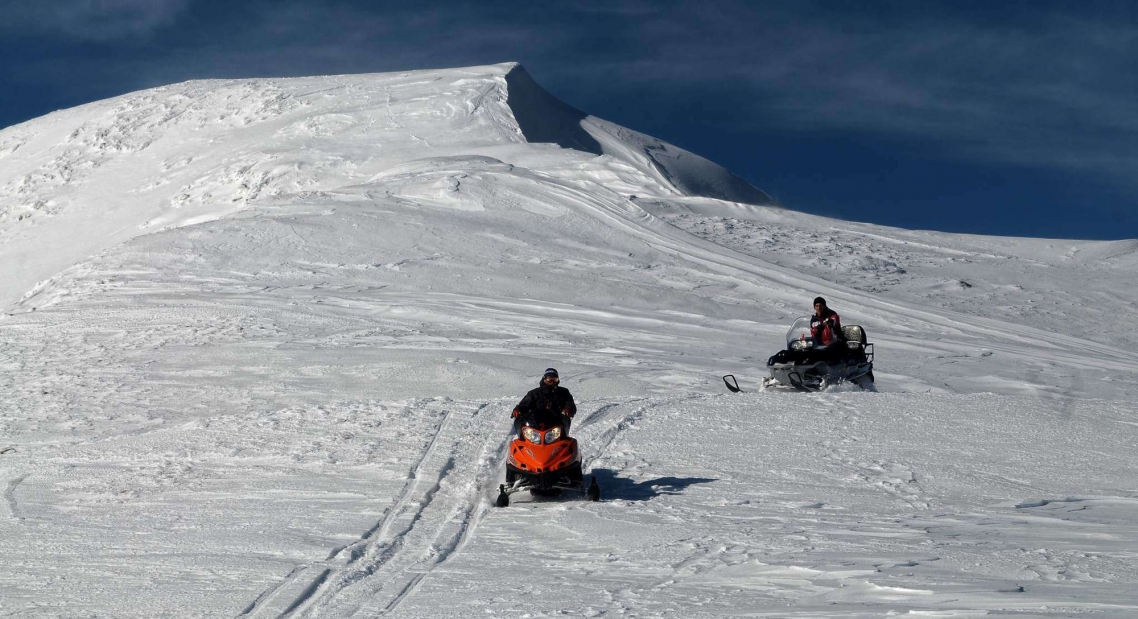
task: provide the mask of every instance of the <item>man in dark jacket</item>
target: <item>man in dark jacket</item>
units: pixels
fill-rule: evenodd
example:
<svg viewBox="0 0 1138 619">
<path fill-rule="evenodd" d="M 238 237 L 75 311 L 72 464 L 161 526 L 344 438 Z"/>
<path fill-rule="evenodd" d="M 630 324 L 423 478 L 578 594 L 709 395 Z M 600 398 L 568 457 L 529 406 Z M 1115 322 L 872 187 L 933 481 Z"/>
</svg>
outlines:
<svg viewBox="0 0 1138 619">
<path fill-rule="evenodd" d="M 815 346 L 827 346 L 845 341 L 839 315 L 828 307 L 824 298 L 818 296 L 814 301 L 814 314 L 811 318 L 811 335 Z"/>
<path fill-rule="evenodd" d="M 553 422 L 559 415 L 565 427 L 565 433 L 568 434 L 571 421 L 577 410 L 573 398 L 568 389 L 559 386 L 559 376 L 557 370 L 553 368 L 548 368 L 544 372 L 538 387 L 530 391 L 525 395 L 512 412 L 515 434 L 520 430 L 521 416 L 532 413 L 544 416 L 548 414 L 547 422 Z"/>
</svg>

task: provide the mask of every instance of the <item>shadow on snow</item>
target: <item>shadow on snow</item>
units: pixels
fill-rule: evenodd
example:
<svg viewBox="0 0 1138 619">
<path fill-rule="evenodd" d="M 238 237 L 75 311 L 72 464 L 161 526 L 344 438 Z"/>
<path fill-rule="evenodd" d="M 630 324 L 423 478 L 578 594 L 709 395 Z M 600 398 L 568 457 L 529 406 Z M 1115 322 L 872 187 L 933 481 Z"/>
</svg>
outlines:
<svg viewBox="0 0 1138 619">
<path fill-rule="evenodd" d="M 691 485 L 714 482 L 719 480 L 712 478 L 692 477 L 688 478 L 678 477 L 662 477 L 638 482 L 627 478 L 618 477 L 614 471 L 603 469 L 592 469 L 591 472 L 600 486 L 602 500 L 609 500 L 648 501 L 660 495 L 678 494 Z"/>
</svg>

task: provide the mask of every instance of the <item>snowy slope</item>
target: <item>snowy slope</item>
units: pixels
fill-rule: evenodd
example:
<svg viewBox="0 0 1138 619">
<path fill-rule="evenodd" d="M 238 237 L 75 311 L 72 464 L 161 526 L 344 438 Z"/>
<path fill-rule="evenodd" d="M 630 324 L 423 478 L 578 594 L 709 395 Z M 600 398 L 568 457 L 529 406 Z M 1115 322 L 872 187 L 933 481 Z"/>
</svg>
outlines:
<svg viewBox="0 0 1138 619">
<path fill-rule="evenodd" d="M 966 237 L 835 221 L 788 211 L 706 159 L 575 110 L 548 95 L 516 64 L 384 75 L 186 83 L 68 110 L 0 131 L 0 254 L 8 268 L 0 278 L 0 488 L 1 616 L 217 617 L 722 616 L 877 617 L 888 614 L 1134 617 L 1138 584 L 1138 439 L 1135 244 Z M 512 405 L 548 365 L 558 366 L 581 406 L 575 431 L 605 494 L 602 503 L 545 502 L 492 509 Z M 841 390 L 813 395 L 753 392 L 787 326 L 820 293 L 876 342 L 878 393 Z M 748 392 L 729 396 L 718 379 L 735 372 Z"/>
<path fill-rule="evenodd" d="M 543 91 L 520 66 L 509 64 L 453 71 L 299 79 L 191 82 L 135 93 L 57 113 L 4 130 L 0 136 L 0 160 L 4 166 L 0 186 L 0 259 L 11 266 L 0 281 L 0 304 L 69 265 L 126 240 L 161 228 L 205 221 L 230 214 L 259 199 L 316 192 L 357 182 L 406 162 L 479 153 L 481 149 L 516 145 L 527 141 L 517 117 L 552 119 L 529 129 L 535 142 L 555 142 L 576 130 L 605 136 L 595 154 L 609 154 L 612 174 L 647 172 L 655 182 L 634 181 L 636 187 L 656 195 L 694 195 L 770 204 L 772 199 L 711 162 L 675 147 L 589 117 L 581 124 L 564 115 L 569 108 Z M 501 156 L 529 154 L 530 149 L 505 149 Z M 511 95 L 525 104 L 510 106 L 505 101 Z"/>
</svg>

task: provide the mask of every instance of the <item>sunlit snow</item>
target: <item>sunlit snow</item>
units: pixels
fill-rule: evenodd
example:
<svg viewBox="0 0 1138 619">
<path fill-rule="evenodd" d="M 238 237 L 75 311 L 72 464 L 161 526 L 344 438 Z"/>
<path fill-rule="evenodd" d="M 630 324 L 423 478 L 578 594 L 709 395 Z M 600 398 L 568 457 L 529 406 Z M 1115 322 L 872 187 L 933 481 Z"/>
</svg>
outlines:
<svg viewBox="0 0 1138 619">
<path fill-rule="evenodd" d="M 0 617 L 631 617 L 1138 616 L 1138 333 L 1138 244 L 965 236 L 844 222 L 794 212 L 704 158 L 572 109 L 543 91 L 515 64 L 462 69 L 316 78 L 187 82 L 64 110 L 0 132 L 0 557 Z M 573 427 L 603 500 L 526 500 L 495 509 L 512 406 L 548 366 L 557 367 L 581 408 Z M 759 389 L 767 358 L 782 346 L 784 330 L 820 296 L 875 344 L 876 392 L 845 386 L 814 394 Z M 728 394 L 719 376 L 736 374 L 744 393 Z"/>
</svg>

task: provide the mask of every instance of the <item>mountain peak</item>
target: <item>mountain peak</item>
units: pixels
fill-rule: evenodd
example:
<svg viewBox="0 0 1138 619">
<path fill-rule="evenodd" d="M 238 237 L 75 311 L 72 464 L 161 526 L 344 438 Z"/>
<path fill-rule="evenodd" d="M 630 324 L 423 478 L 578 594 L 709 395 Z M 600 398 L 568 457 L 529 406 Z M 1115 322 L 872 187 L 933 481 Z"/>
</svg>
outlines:
<svg viewBox="0 0 1138 619">
<path fill-rule="evenodd" d="M 600 155 L 609 155 L 631 164 L 681 195 L 711 198 L 762 206 L 778 206 L 777 201 L 724 168 L 700 156 L 653 137 L 602 120 L 577 109 L 556 98 L 541 87 L 520 64 L 512 63 L 512 67 L 505 75 L 509 106 L 526 141 L 555 143 L 562 147 Z"/>
</svg>

